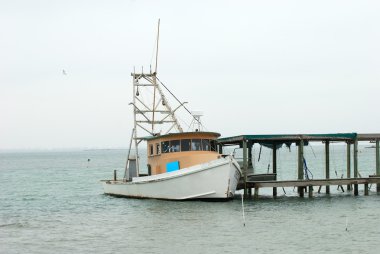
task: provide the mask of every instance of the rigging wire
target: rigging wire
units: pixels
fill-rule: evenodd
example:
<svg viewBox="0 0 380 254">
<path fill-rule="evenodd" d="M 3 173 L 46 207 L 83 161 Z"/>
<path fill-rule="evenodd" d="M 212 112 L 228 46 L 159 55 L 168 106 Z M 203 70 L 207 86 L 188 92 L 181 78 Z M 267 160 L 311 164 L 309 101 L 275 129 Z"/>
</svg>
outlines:
<svg viewBox="0 0 380 254">
<path fill-rule="evenodd" d="M 267 172 L 269 175 L 269 170 L 271 165 L 270 161 L 271 161 L 272 154 L 272 150 L 270 150 L 269 152 L 268 163 L 267 168 Z"/>
<path fill-rule="evenodd" d="M 139 92 L 139 96 L 138 94 L 139 99 L 142 103 L 147 104 L 147 101 L 150 101 L 150 99 L 153 95 L 153 92 L 147 87 L 141 86 L 140 88 L 138 85 Z M 181 123 L 184 124 L 190 131 L 191 125 L 187 121 L 177 115 L 176 116 Z M 164 88 L 175 98 L 178 103 L 182 104 L 183 107 L 185 107 L 179 100 L 179 99 L 174 96 L 174 94 L 169 91 L 167 87 Z M 207 132 L 207 128 L 201 123 L 200 123 L 203 129 L 205 129 Z M 196 120 L 192 114 L 190 113 L 191 117 L 192 115 L 193 123 L 195 119 Z M 185 109 L 189 112 L 190 112 L 187 108 Z M 162 85 L 163 85 L 161 81 L 159 81 Z"/>
<path fill-rule="evenodd" d="M 156 77 L 159 82 L 172 96 L 176 99 L 178 103 L 182 104 L 182 102 L 168 89 L 158 77 Z M 184 105 L 182 105 L 183 107 L 195 120 L 196 121 L 201 124 L 199 120 L 194 117 L 188 108 Z"/>
<path fill-rule="evenodd" d="M 311 149 L 315 159 L 316 158 L 317 158 L 313 148 L 310 142 L 309 141 L 309 145 Z"/>
</svg>

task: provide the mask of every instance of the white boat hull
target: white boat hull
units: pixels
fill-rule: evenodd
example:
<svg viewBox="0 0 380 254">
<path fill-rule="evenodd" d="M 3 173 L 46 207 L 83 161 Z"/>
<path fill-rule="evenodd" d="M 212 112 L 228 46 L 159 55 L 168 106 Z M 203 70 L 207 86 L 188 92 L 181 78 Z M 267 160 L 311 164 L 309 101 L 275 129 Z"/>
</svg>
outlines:
<svg viewBox="0 0 380 254">
<path fill-rule="evenodd" d="M 119 180 L 115 181 L 111 180 L 103 180 L 102 182 L 105 194 L 128 197 L 139 198 L 149 198 L 175 200 L 204 199 L 228 199 L 233 197 L 239 180 L 241 175 L 241 171 L 239 166 L 235 159 L 231 156 L 227 156 L 210 162 L 179 170 L 172 172 L 149 176 L 133 178 L 130 182 Z"/>
</svg>

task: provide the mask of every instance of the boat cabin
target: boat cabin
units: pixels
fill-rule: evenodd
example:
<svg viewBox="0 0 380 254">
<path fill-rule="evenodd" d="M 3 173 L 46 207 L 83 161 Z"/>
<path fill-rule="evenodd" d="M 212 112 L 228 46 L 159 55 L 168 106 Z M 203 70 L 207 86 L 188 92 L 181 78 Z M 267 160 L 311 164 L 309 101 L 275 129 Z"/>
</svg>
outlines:
<svg viewBox="0 0 380 254">
<path fill-rule="evenodd" d="M 219 133 L 209 132 L 186 132 L 182 133 L 176 133 L 159 136 L 154 136 L 146 138 L 147 144 L 147 154 L 148 170 L 150 175 L 154 175 L 179 170 L 220 158 L 220 156 L 217 150 L 216 139 L 221 136 Z"/>
</svg>

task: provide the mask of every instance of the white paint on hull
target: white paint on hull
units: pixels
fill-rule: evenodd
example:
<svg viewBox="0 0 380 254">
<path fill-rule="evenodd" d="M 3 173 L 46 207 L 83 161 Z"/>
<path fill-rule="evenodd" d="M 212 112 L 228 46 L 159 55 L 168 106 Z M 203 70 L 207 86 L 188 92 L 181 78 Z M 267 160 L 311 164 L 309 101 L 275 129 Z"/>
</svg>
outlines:
<svg viewBox="0 0 380 254">
<path fill-rule="evenodd" d="M 105 194 L 139 198 L 151 198 L 177 200 L 196 199 L 223 199 L 232 198 L 241 175 L 240 167 L 236 161 L 232 156 L 228 156 L 210 162 L 172 172 L 149 176 L 133 178 L 131 182 L 104 180 L 102 182 Z"/>
</svg>

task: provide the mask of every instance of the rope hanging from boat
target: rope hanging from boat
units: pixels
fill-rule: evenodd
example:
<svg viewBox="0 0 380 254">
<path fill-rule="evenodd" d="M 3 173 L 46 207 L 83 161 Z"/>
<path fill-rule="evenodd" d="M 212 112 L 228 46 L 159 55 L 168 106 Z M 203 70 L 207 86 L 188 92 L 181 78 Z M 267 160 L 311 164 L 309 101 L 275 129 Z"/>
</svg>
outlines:
<svg viewBox="0 0 380 254">
<path fill-rule="evenodd" d="M 258 158 L 258 163 L 260 161 L 262 149 L 262 145 L 260 145 L 260 148 Z"/>
<path fill-rule="evenodd" d="M 269 170 L 271 166 L 271 160 L 272 154 L 272 150 L 270 150 L 268 159 L 267 172 L 269 175 Z"/>
<path fill-rule="evenodd" d="M 333 166 L 335 173 L 336 177 L 339 178 L 337 170 L 336 159 L 334 148 L 333 144 L 332 146 L 331 144 L 331 155 Z M 337 188 L 337 190 L 341 189 L 343 193 L 344 191 L 344 189 L 342 185 L 338 185 Z M 341 175 L 340 178 L 343 178 L 344 177 L 344 173 L 342 168 L 340 171 Z"/>
<path fill-rule="evenodd" d="M 313 175 L 311 171 L 309 169 L 307 165 L 307 163 L 305 157 L 303 157 L 303 162 L 305 177 L 306 180 L 310 180 L 313 179 Z M 309 174 L 310 172 L 311 177 L 310 179 Z"/>
</svg>

